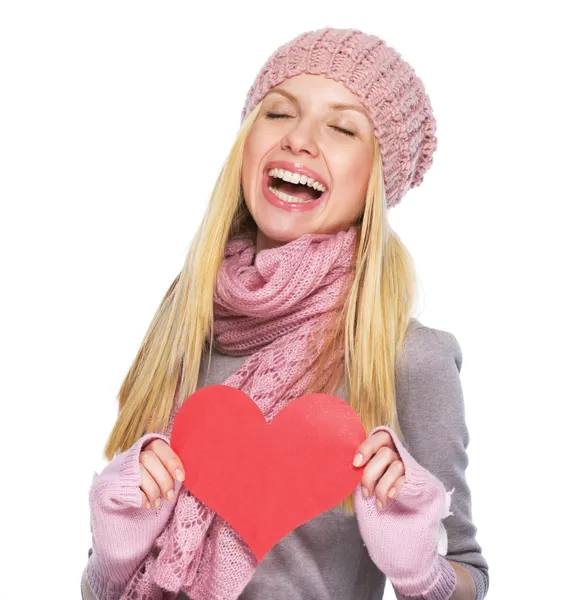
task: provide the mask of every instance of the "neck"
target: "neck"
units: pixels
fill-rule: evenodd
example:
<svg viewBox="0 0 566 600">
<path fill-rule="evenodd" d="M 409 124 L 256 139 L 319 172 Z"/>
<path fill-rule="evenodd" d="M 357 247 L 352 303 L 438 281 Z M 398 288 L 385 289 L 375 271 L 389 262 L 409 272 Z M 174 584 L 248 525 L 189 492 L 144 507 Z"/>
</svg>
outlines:
<svg viewBox="0 0 566 600">
<path fill-rule="evenodd" d="M 274 240 L 269 238 L 258 228 L 256 236 L 256 250 L 255 255 L 259 254 L 262 250 L 267 249 L 278 247 L 284 244 L 285 242 Z"/>
</svg>

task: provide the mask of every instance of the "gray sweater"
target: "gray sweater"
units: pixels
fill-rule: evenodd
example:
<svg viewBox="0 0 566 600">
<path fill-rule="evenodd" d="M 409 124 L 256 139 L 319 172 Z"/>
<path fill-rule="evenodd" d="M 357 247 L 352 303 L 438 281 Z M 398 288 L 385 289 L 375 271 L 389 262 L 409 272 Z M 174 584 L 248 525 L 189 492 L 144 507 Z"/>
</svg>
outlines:
<svg viewBox="0 0 566 600">
<path fill-rule="evenodd" d="M 470 572 L 476 584 L 476 600 L 483 600 L 489 585 L 488 566 L 476 537 L 477 529 L 472 520 L 471 493 L 464 474 L 469 460 L 466 452 L 469 442 L 462 387 L 459 375 L 462 363 L 462 352 L 456 337 L 449 332 L 425 326 L 413 318 L 405 342 L 405 354 L 396 367 L 396 394 L 400 426 L 406 440 L 406 448 L 419 464 L 438 477 L 448 491 L 455 487 L 450 509 L 453 514 L 442 520 L 449 540 L 446 559 L 458 562 Z M 262 560 L 240 598 L 246 600 L 382 600 L 386 578 L 370 559 L 359 532 L 355 515 L 345 515 L 340 508 L 333 508 L 297 528 L 278 543 Z M 222 383 L 246 360 L 247 356 L 227 356 L 214 351 L 209 370 L 201 368 L 198 387 Z M 347 401 L 341 386 L 335 395 Z M 203 365 L 207 365 L 209 355 L 204 352 Z M 176 600 L 188 599 L 185 594 L 179 593 Z"/>
</svg>

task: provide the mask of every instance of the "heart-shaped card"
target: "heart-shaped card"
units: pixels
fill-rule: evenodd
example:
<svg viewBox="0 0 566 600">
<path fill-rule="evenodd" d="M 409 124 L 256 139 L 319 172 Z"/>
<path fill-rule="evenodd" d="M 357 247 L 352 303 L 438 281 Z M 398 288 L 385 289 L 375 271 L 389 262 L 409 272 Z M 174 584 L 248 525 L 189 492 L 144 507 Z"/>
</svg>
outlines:
<svg viewBox="0 0 566 600">
<path fill-rule="evenodd" d="M 340 398 L 321 393 L 308 395 L 289 401 L 269 424 L 254 401 L 241 390 L 221 384 L 202 387 L 186 399 L 176 416 L 171 433 L 171 446 L 181 459 L 185 470 L 184 486 L 196 497 L 228 522 L 243 538 L 259 561 L 281 539 L 297 527 L 336 505 L 352 492 L 361 479 L 363 469 L 352 464 L 356 449 L 366 436 L 361 420 L 352 407 Z"/>
</svg>

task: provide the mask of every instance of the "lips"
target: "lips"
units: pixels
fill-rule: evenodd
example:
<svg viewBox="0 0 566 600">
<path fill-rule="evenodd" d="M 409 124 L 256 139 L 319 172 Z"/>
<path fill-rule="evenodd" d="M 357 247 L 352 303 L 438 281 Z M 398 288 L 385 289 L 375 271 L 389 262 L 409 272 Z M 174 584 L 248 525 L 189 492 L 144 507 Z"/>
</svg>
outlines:
<svg viewBox="0 0 566 600">
<path fill-rule="evenodd" d="M 287 211 L 305 213 L 305 212 L 314 210 L 326 202 L 329 194 L 329 190 L 328 188 L 317 198 L 308 202 L 301 203 L 297 202 L 288 202 L 281 199 L 270 190 L 268 181 L 269 177 L 266 171 L 262 178 L 262 189 L 263 195 L 269 203 L 280 209 Z"/>
<path fill-rule="evenodd" d="M 274 168 L 278 168 L 309 177 L 322 184 L 329 190 L 329 186 L 325 178 L 317 172 L 299 163 L 287 161 L 272 161 L 267 164 L 265 170 L 266 172 Z"/>
</svg>

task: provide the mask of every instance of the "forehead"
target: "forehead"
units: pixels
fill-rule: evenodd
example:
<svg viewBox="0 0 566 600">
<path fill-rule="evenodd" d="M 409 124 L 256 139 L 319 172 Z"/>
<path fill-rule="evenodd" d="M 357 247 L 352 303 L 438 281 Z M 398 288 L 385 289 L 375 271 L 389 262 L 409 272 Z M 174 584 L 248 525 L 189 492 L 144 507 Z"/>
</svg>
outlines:
<svg viewBox="0 0 566 600">
<path fill-rule="evenodd" d="M 332 99 L 340 101 L 355 103 L 359 103 L 356 95 L 340 82 L 326 76 L 301 73 L 301 74 L 288 78 L 268 92 L 268 94 L 276 91 L 287 92 L 297 97 L 314 97 L 322 95 Z"/>
<path fill-rule="evenodd" d="M 265 98 L 272 101 L 285 98 L 297 104 L 311 105 L 320 105 L 333 110 L 353 110 L 365 116 L 371 121 L 370 117 L 366 109 L 359 101 L 357 95 L 350 90 L 340 82 L 322 75 L 300 74 L 286 80 L 266 93 Z"/>
</svg>

